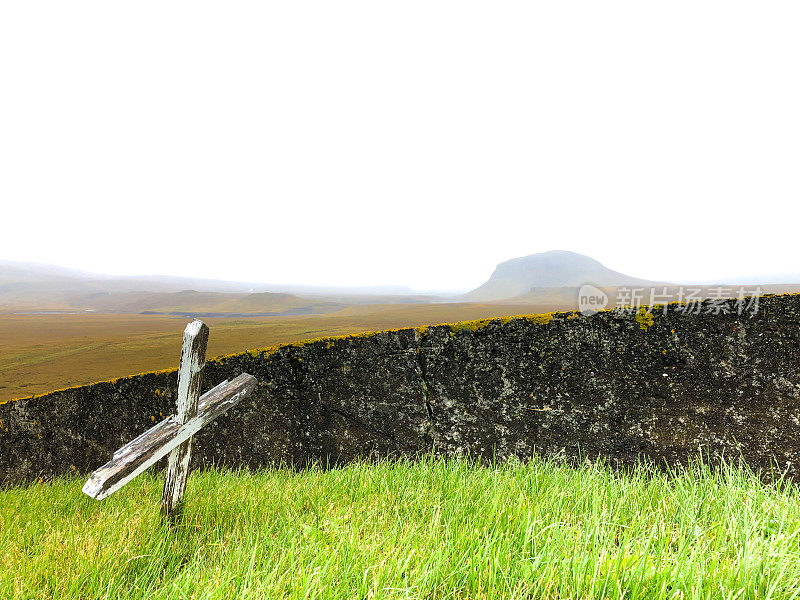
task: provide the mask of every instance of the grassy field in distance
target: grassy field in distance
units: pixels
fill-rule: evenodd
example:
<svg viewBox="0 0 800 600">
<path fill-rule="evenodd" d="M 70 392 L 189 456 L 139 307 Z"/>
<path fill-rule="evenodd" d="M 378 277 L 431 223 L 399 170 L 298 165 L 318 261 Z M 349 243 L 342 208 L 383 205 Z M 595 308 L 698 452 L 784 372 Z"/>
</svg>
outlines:
<svg viewBox="0 0 800 600">
<path fill-rule="evenodd" d="M 673 599 L 796 599 L 800 583 L 800 499 L 797 486 L 779 482 L 765 486 L 750 472 L 730 468 L 714 471 L 699 465 L 667 475 L 642 468 L 627 474 L 598 464 L 575 467 L 540 459 L 482 467 L 460 460 L 425 459 L 415 462 L 355 463 L 341 469 L 272 470 L 260 472 L 204 471 L 189 477 L 182 523 L 170 529 L 159 523 L 159 500 L 164 481 L 160 473 L 147 472 L 101 503 L 80 493 L 83 477 L 0 490 L 0 597 L 24 599 L 208 599 L 317 598 L 529 600 L 534 598 Z"/>
<path fill-rule="evenodd" d="M 182 334 L 187 318 L 169 316 L 89 313 L 85 314 L 0 315 L 0 402 L 7 400 L 152 370 L 177 367 Z M 381 304 L 354 306 L 331 314 L 302 316 L 228 319 L 220 318 L 203 319 L 211 329 L 208 351 L 209 357 L 285 342 L 407 326 L 417 326 L 462 320 L 550 311 L 559 308 L 548 305 L 451 303 L 400 305 Z"/>
</svg>

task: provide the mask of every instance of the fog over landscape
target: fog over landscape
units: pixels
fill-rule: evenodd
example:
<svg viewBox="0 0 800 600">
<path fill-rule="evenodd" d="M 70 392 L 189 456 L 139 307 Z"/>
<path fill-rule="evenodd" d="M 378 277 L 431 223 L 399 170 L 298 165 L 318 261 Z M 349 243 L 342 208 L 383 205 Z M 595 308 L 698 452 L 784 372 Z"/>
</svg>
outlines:
<svg viewBox="0 0 800 600">
<path fill-rule="evenodd" d="M 612 1 L 344 0 L 200 2 L 184 0 L 0 2 L 0 600 L 260 600 L 278 598 L 301 600 L 799 600 L 800 575 L 800 3 L 793 0 Z"/>
<path fill-rule="evenodd" d="M 679 286 L 692 285 L 682 281 L 670 282 L 641 279 L 612 270 L 592 258 L 568 251 L 556 250 L 508 260 L 499 264 L 485 283 L 465 293 L 422 293 L 403 286 L 372 286 L 354 287 L 340 286 L 288 285 L 163 276 L 112 276 L 32 263 L 0 261 L 0 311 L 52 310 L 205 316 L 286 316 L 335 312 L 352 305 L 428 303 L 507 302 L 530 303 L 561 310 L 576 308 L 579 287 L 589 284 L 609 290 L 621 288 L 672 290 L 674 296 Z M 704 294 L 715 286 L 729 286 L 728 295 L 735 295 L 734 288 L 749 284 L 749 288 L 738 293 L 756 293 L 756 285 L 759 292 L 782 293 L 800 290 L 800 280 L 787 276 L 786 280 L 774 284 L 767 279 L 755 278 L 750 281 L 704 282 Z"/>
<path fill-rule="evenodd" d="M 300 6 L 259 3 L 223 11 L 175 3 L 146 5 L 159 12 L 156 20 L 147 11 L 88 2 L 72 6 L 49 2 L 47 19 L 24 3 L 5 5 L 0 23 L 0 53 L 18 58 L 0 63 L 0 76 L 11 93 L 0 95 L 3 226 L 0 257 L 118 275 L 158 275 L 290 285 L 349 287 L 400 286 L 414 290 L 463 293 L 483 285 L 497 263 L 559 248 L 580 253 L 630 277 L 671 282 L 798 281 L 796 230 L 799 202 L 800 82 L 795 73 L 797 6 L 780 2 L 756 9 L 742 4 L 678 2 L 674 12 L 633 2 L 568 6 L 514 2 L 491 10 L 472 4 L 411 2 L 392 8 L 357 2 Z M 199 253 L 187 257 L 187 243 Z"/>
</svg>

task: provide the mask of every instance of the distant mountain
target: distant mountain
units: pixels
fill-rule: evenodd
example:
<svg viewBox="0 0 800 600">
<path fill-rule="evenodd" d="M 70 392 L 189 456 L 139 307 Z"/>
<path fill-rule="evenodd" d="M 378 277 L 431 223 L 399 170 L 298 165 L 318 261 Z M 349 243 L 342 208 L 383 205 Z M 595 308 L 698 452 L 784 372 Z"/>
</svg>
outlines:
<svg viewBox="0 0 800 600">
<path fill-rule="evenodd" d="M 184 315 L 198 316 L 278 316 L 300 314 L 316 314 L 336 311 L 345 308 L 346 304 L 306 299 L 291 294 L 263 292 L 247 294 L 216 292 L 201 292 L 193 290 L 186 290 L 179 292 L 117 292 L 105 293 L 101 292 L 80 296 L 75 296 L 69 299 L 69 307 L 84 310 L 89 309 L 100 312 Z"/>
<path fill-rule="evenodd" d="M 54 292 L 133 292 L 137 291 L 158 292 L 176 292 L 187 290 L 206 292 L 252 293 L 257 292 L 286 293 L 308 296 L 374 296 L 406 298 L 417 298 L 424 297 L 427 302 L 429 295 L 417 292 L 406 286 L 397 285 L 349 286 L 327 286 L 236 281 L 165 275 L 142 275 L 126 276 L 92 273 L 48 264 L 0 260 L 0 293 L 17 291 L 21 294 L 35 294 L 40 291 L 47 293 Z"/>
<path fill-rule="evenodd" d="M 117 313 L 145 313 L 202 315 L 259 316 L 325 313 L 342 309 L 346 306 L 377 303 L 425 303 L 435 301 L 435 297 L 416 294 L 410 289 L 400 286 L 348 287 L 286 285 L 230 281 L 174 276 L 120 276 L 90 273 L 53 265 L 0 260 L 0 310 L 4 312 L 46 310 L 91 311 Z"/>
<path fill-rule="evenodd" d="M 487 282 L 465 295 L 469 300 L 485 302 L 502 300 L 530 295 L 539 297 L 544 289 L 557 288 L 568 288 L 561 292 L 566 295 L 574 295 L 570 290 L 589 283 L 602 287 L 637 286 L 657 286 L 657 282 L 632 277 L 607 268 L 598 261 L 587 256 L 568 251 L 554 250 L 505 261 L 499 264 Z"/>
<path fill-rule="evenodd" d="M 26 262 L 0 260 L 0 285 L 7 284 L 34 283 L 76 280 L 83 280 L 92 277 L 90 273 L 54 265 Z"/>
</svg>

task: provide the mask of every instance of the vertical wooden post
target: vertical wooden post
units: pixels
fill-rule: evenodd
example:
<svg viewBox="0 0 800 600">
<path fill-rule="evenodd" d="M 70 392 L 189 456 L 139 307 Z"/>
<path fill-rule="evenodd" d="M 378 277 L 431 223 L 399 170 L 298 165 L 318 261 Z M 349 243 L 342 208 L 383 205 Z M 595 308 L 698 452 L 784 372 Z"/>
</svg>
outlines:
<svg viewBox="0 0 800 600">
<path fill-rule="evenodd" d="M 202 377 L 209 332 L 208 328 L 201 320 L 194 320 L 185 327 L 178 378 L 177 420 L 181 425 L 196 416 L 202 381 Z M 173 522 L 179 514 L 187 480 L 192 441 L 192 437 L 169 453 L 161 505 L 162 516 Z"/>
</svg>

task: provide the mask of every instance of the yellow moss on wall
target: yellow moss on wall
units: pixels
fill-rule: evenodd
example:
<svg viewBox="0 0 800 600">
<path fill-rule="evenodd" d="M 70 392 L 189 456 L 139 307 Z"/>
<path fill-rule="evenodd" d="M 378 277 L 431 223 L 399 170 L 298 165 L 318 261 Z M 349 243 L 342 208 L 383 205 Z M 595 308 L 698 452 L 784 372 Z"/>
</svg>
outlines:
<svg viewBox="0 0 800 600">
<path fill-rule="evenodd" d="M 641 307 L 637 312 L 635 316 L 635 320 L 639 325 L 640 329 L 645 330 L 652 326 L 654 322 L 654 318 L 652 313 L 645 307 Z"/>
</svg>

